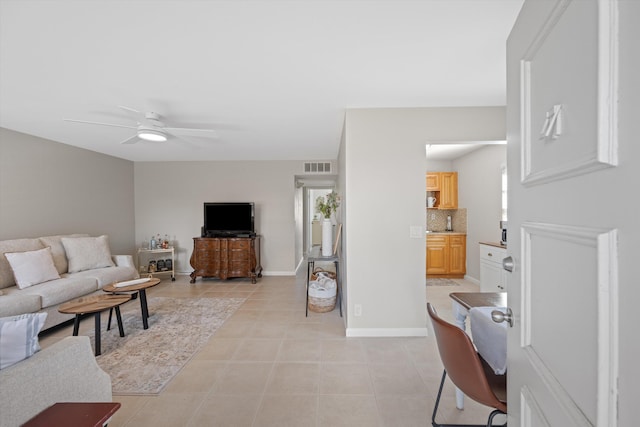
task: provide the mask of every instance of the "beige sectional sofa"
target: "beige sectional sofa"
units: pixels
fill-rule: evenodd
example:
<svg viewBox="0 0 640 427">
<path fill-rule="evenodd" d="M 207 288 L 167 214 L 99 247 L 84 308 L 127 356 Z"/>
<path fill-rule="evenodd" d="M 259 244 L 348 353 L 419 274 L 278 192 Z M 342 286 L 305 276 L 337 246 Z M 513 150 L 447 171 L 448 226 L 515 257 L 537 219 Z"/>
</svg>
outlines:
<svg viewBox="0 0 640 427">
<path fill-rule="evenodd" d="M 72 318 L 73 315 L 59 313 L 57 309 L 59 305 L 70 300 L 95 293 L 100 293 L 104 286 L 113 282 L 134 279 L 139 277 L 131 255 L 108 255 L 112 261 L 112 266 L 96 268 L 83 268 L 83 265 L 91 265 L 92 259 L 84 260 L 80 258 L 91 256 L 91 247 L 87 250 L 83 250 L 84 246 L 78 245 L 74 252 L 68 254 L 70 247 L 76 248 L 76 242 L 91 243 L 93 238 L 97 242 L 108 245 L 107 236 L 101 236 L 92 238 L 85 234 L 73 234 L 24 239 L 5 240 L 0 242 L 0 317 L 4 317 L 28 313 L 44 312 L 48 314 L 43 329 L 47 329 Z M 39 283 L 21 289 L 17 286 L 12 267 L 7 258 L 6 254 L 33 252 L 50 247 L 52 260 L 60 278 Z M 75 267 L 75 271 L 69 272 L 70 265 Z"/>
<path fill-rule="evenodd" d="M 89 338 L 85 336 L 77 337 L 67 337 L 36 353 L 29 358 L 0 371 L 0 427 L 16 427 L 26 422 L 43 410 L 57 402 L 112 402 L 111 378 L 97 364 L 92 350 Z"/>
</svg>

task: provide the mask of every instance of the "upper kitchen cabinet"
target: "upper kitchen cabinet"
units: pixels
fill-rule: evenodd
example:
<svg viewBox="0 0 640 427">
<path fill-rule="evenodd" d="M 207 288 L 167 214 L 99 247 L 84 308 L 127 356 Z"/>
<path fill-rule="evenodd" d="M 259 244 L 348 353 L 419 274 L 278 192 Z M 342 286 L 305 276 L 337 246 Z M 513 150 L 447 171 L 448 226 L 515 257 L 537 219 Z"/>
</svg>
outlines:
<svg viewBox="0 0 640 427">
<path fill-rule="evenodd" d="M 440 191 L 440 173 L 436 172 L 434 173 L 427 173 L 426 176 L 426 190 L 429 191 Z"/>
<path fill-rule="evenodd" d="M 429 197 L 435 197 L 435 202 L 432 208 L 445 209 L 458 209 L 458 172 L 429 172 L 426 176 L 426 191 L 432 193 L 427 195 Z"/>
</svg>

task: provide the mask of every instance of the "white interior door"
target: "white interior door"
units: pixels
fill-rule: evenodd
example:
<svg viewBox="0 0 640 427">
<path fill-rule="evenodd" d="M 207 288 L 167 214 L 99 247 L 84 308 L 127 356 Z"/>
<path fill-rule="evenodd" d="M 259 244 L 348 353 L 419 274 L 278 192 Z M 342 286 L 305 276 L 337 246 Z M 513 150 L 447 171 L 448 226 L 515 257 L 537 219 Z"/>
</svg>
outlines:
<svg viewBox="0 0 640 427">
<path fill-rule="evenodd" d="M 620 352 L 619 267 L 618 242 L 624 234 L 637 235 L 639 222 L 630 215 L 612 214 L 611 206 L 597 201 L 601 197 L 610 202 L 628 197 L 629 166 L 619 167 L 618 151 L 624 146 L 619 136 L 618 118 L 623 107 L 618 101 L 619 3 L 615 0 L 563 0 L 553 1 L 527 0 L 508 40 L 508 105 L 507 112 L 509 195 L 508 255 L 513 258 L 515 268 L 508 276 L 508 301 L 514 315 L 514 323 L 508 334 L 508 402 L 510 426 L 617 426 L 618 385 Z"/>
</svg>

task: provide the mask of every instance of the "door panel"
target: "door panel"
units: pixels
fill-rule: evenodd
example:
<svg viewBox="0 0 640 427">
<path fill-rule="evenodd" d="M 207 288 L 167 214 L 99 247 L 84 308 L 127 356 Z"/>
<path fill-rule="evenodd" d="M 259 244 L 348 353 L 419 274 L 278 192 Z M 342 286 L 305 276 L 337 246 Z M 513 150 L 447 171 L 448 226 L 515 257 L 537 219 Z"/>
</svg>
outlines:
<svg viewBox="0 0 640 427">
<path fill-rule="evenodd" d="M 508 301 L 516 320 L 508 335 L 508 378 L 509 424 L 515 426 L 617 426 L 618 332 L 618 276 L 617 229 L 607 220 L 606 211 L 589 202 L 601 194 L 613 195 L 610 183 L 621 172 L 617 172 L 617 1 L 576 0 L 540 1 L 527 0 L 510 35 L 508 45 L 507 123 L 509 190 L 509 255 L 515 260 L 515 269 L 508 276 Z"/>
<path fill-rule="evenodd" d="M 617 1 L 575 1 L 561 0 L 541 6 L 554 5 L 538 34 L 533 38 L 520 59 L 523 152 L 521 176 L 525 184 L 539 184 L 553 180 L 585 173 L 617 164 L 616 129 L 615 125 L 616 103 L 612 101 L 617 86 L 615 77 L 611 71 L 617 58 L 614 36 L 616 32 L 615 12 L 608 7 Z M 554 108 L 558 108 L 558 115 L 554 114 Z"/>
</svg>

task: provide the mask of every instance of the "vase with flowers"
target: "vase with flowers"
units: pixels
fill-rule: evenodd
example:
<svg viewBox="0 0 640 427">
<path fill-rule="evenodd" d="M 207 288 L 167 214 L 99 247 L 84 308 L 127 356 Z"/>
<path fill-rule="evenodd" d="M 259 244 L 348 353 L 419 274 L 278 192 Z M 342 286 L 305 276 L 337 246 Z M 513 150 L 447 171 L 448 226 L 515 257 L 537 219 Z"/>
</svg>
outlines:
<svg viewBox="0 0 640 427">
<path fill-rule="evenodd" d="M 333 251 L 333 226 L 331 222 L 331 216 L 337 209 L 340 203 L 340 199 L 338 195 L 335 191 L 332 191 L 325 196 L 321 196 L 316 199 L 316 211 L 322 214 L 323 218 L 322 227 L 322 243 L 321 250 L 322 256 L 331 256 Z"/>
</svg>

